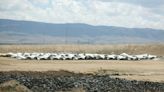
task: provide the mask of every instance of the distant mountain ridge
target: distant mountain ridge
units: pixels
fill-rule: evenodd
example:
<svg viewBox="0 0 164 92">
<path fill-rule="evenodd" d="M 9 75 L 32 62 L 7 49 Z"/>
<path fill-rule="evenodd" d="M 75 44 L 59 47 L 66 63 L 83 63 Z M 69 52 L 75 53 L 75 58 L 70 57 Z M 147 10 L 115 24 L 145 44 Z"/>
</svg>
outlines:
<svg viewBox="0 0 164 92">
<path fill-rule="evenodd" d="M 0 19 L 0 43 L 81 43 L 94 44 L 98 43 L 99 44 L 104 43 L 102 44 L 117 43 L 145 43 L 158 42 L 163 43 L 164 41 L 164 30 L 151 29 L 147 28 L 128 28 L 109 26 L 95 26 L 86 24 L 78 23 L 55 24 L 51 23 L 47 23 L 28 21 L 21 21 L 5 19 Z"/>
</svg>

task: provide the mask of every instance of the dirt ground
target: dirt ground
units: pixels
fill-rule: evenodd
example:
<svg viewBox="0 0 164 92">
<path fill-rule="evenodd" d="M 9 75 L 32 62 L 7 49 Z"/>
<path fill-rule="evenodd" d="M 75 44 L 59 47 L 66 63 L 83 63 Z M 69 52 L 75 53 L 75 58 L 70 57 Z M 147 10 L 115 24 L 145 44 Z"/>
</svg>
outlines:
<svg viewBox="0 0 164 92">
<path fill-rule="evenodd" d="M 164 59 L 163 59 L 156 61 L 149 61 L 151 60 L 143 61 L 120 61 L 114 60 L 116 61 L 108 60 L 80 60 L 77 61 L 73 60 L 63 61 L 59 60 L 55 61 L 47 60 L 42 61 L 32 60 L 19 60 L 11 58 L 4 57 L 0 57 L 0 71 L 54 71 L 63 70 L 72 71 L 78 73 L 84 73 L 105 74 L 110 74 L 114 77 L 125 78 L 131 80 L 138 80 L 151 81 L 164 82 Z M 164 44 L 141 44 L 137 45 L 133 44 L 128 44 L 126 45 L 0 45 L 0 53 L 17 52 L 66 52 L 89 53 L 101 53 L 108 54 L 112 53 L 119 54 L 124 52 L 130 54 L 141 54 L 146 53 L 155 55 L 160 56 L 164 56 Z"/>
<path fill-rule="evenodd" d="M 121 44 L 105 45 L 96 45 L 98 44 L 92 45 L 84 45 L 70 44 L 64 45 L 66 44 L 57 44 L 55 45 L 0 45 L 0 53 L 17 52 L 67 52 L 84 53 L 98 53 L 109 54 L 113 53 L 118 54 L 124 53 L 131 54 L 143 54 L 145 53 L 152 54 L 160 56 L 164 56 L 164 44 Z"/>
<path fill-rule="evenodd" d="M 58 61 L 52 60 L 54 61 L 48 60 L 39 61 L 35 60 L 19 60 L 11 58 L 4 57 L 0 57 L 0 71 L 54 71 L 63 70 L 72 71 L 78 73 L 85 73 L 104 74 L 110 74 L 114 77 L 124 78 L 132 80 L 139 80 L 160 82 L 164 82 L 164 60 L 152 61 L 149 60 L 145 61 L 120 61 L 114 60 L 116 61 L 108 60 L 77 60 L 79 61 L 71 60 L 64 61 L 56 60 Z"/>
</svg>

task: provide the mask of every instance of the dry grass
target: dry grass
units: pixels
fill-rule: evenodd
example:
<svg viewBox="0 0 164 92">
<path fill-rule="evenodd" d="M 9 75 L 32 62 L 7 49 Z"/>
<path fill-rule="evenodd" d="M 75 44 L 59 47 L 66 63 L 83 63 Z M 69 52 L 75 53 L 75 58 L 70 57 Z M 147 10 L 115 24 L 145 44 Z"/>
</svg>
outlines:
<svg viewBox="0 0 164 92">
<path fill-rule="evenodd" d="M 139 45 L 131 44 L 126 44 L 124 45 L 0 45 L 0 53 L 13 52 L 64 52 L 62 51 L 67 52 L 78 52 L 82 53 L 83 52 L 98 53 L 102 53 L 111 54 L 113 51 L 115 54 L 119 54 L 125 52 L 125 53 L 134 54 L 138 54 L 147 53 L 151 54 L 160 55 L 164 56 L 164 44 L 155 44 L 157 45 L 149 44 L 137 44 Z"/>
<path fill-rule="evenodd" d="M 0 84 L 0 92 L 33 92 L 30 90 L 25 86 L 20 84 L 18 81 L 14 80 L 9 80 L 11 81 L 8 81 L 4 83 Z"/>
</svg>

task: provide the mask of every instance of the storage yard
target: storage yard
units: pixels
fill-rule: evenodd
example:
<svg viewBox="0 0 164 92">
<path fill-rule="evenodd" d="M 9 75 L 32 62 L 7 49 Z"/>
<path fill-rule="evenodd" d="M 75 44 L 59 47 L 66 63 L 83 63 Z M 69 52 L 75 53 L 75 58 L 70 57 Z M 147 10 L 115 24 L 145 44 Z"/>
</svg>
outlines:
<svg viewBox="0 0 164 92">
<path fill-rule="evenodd" d="M 152 49 L 147 53 L 146 52 L 148 48 L 140 52 L 132 53 L 132 46 L 128 45 L 128 47 L 131 47 L 131 52 L 126 51 L 126 46 L 121 49 L 116 49 L 117 47 L 112 51 L 102 53 L 97 53 L 90 49 L 85 50 L 89 52 L 86 52 L 82 50 L 76 51 L 71 51 L 67 50 L 68 54 L 64 50 L 60 52 L 58 51 L 54 51 L 50 52 L 49 50 L 56 47 L 52 45 L 52 48 L 49 48 L 45 46 L 41 47 L 41 45 L 31 46 L 29 50 L 25 52 L 26 48 L 22 49 L 23 47 L 22 45 L 18 45 L 18 47 L 13 46 L 13 47 L 8 46 L 4 47 L 4 45 L 0 46 L 1 52 L 0 63 L 0 76 L 1 78 L 0 83 L 10 80 L 16 80 L 27 87 L 31 90 L 35 92 L 41 91 L 51 91 L 53 90 L 60 91 L 76 89 L 81 90 L 80 92 L 92 92 L 96 91 L 98 92 L 115 91 L 138 92 L 138 90 L 146 92 L 163 92 L 164 90 L 163 86 L 164 80 L 164 69 L 163 48 L 158 51 L 153 52 L 152 50 L 156 50 L 161 47 L 151 47 Z M 81 55 L 85 55 L 85 59 L 73 58 L 65 58 L 70 55 L 79 57 Z M 40 57 L 34 59 L 30 58 L 34 53 L 34 52 L 39 54 Z M 56 54 L 57 55 L 61 56 L 62 53 L 64 59 L 58 59 L 54 58 Z M 55 54 L 53 58 L 49 58 L 45 59 L 46 55 L 50 56 Z M 44 51 L 38 51 L 37 47 L 40 48 L 45 48 Z M 27 58 L 19 58 L 19 54 L 21 56 L 30 56 Z M 139 56 L 138 55 L 146 57 L 141 59 L 135 57 Z M 116 56 L 116 58 L 107 58 L 107 56 L 114 57 Z M 92 58 L 87 56 L 92 56 L 92 55 L 97 57 Z M 123 55 L 123 59 L 117 58 Z M 13 52 L 16 47 L 17 52 Z M 135 48 L 140 48 L 140 46 L 136 46 Z M 99 50 L 100 52 L 100 47 L 97 47 Z M 125 51 L 123 54 L 121 50 Z M 104 47 L 109 50 L 110 48 Z M 53 80 L 59 81 L 57 82 L 51 80 Z M 114 86 L 108 86 L 112 84 Z M 44 58 L 39 58 L 43 56 Z M 79 52 L 83 52 L 80 54 Z M 52 82 L 52 84 L 48 83 Z M 149 48 L 150 49 L 150 45 Z"/>
</svg>

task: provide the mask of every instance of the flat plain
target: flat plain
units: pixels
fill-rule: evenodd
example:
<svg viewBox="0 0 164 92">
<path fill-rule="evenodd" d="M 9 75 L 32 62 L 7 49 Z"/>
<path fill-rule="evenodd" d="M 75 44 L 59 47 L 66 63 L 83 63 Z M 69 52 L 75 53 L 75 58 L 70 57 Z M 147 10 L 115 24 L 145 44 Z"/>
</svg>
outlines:
<svg viewBox="0 0 164 92">
<path fill-rule="evenodd" d="M 107 60 L 68 60 L 64 61 L 60 60 L 40 60 L 42 61 L 34 60 L 19 60 L 11 58 L 4 57 L 0 57 L 0 71 L 49 71 L 53 71 L 64 70 L 71 71 L 77 73 L 83 73 L 104 74 L 109 74 L 113 77 L 125 78 L 131 80 L 151 81 L 160 82 L 164 82 L 164 60 L 162 59 L 154 61 L 155 60 L 151 60 L 131 61 L 127 61 Z M 97 46 L 91 45 L 41 45 L 1 45 L 0 48 L 0 53 L 15 52 L 58 52 L 62 51 L 69 52 L 80 52 L 99 53 L 122 53 L 122 52 L 134 54 L 145 53 L 154 54 L 159 56 L 163 56 L 164 54 L 164 45 L 116 45 L 118 46 L 110 45 L 95 45 Z M 106 48 L 106 52 L 105 51 Z"/>
</svg>

